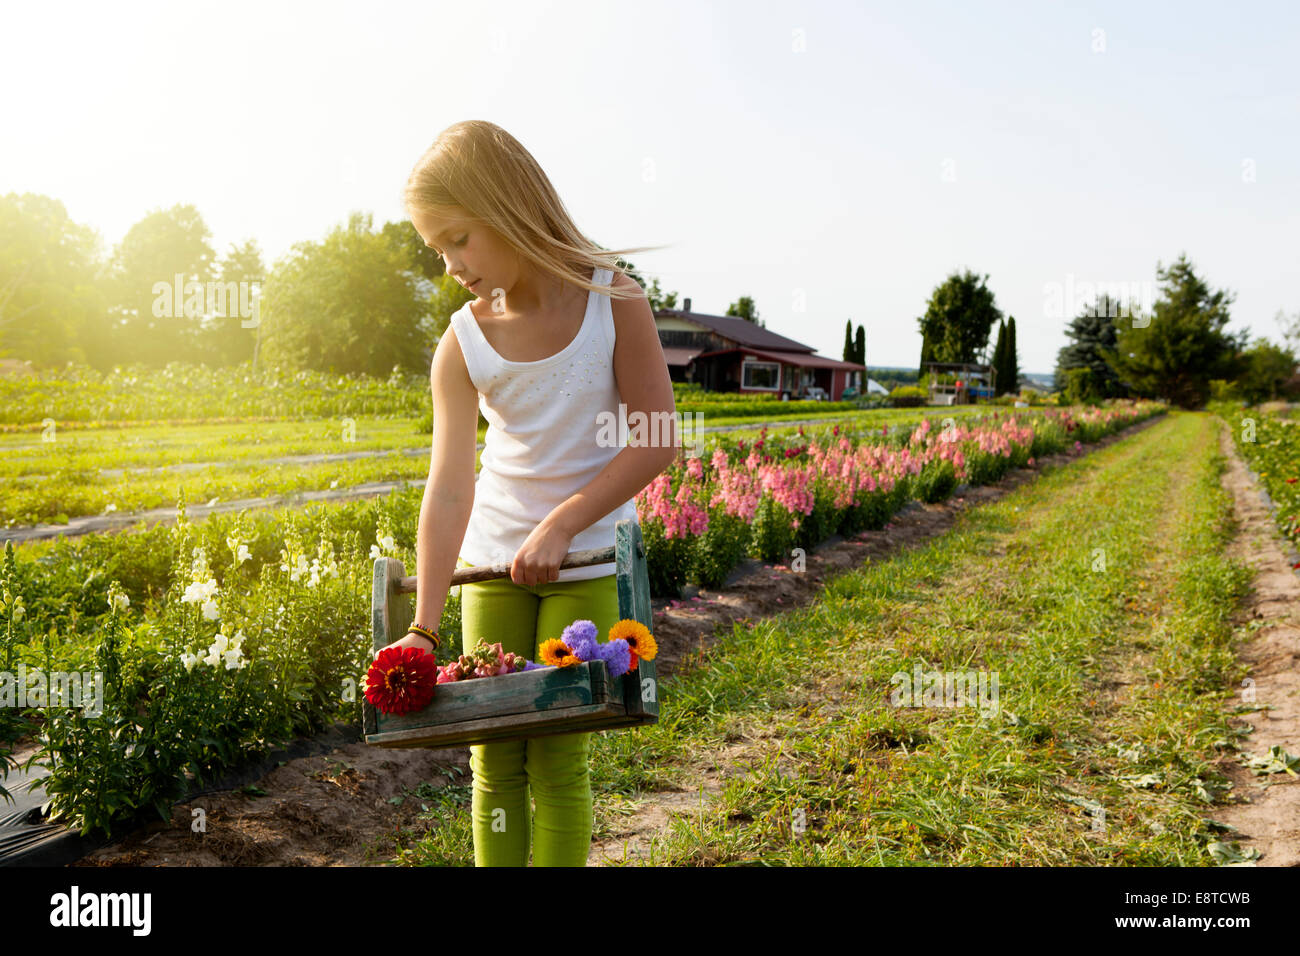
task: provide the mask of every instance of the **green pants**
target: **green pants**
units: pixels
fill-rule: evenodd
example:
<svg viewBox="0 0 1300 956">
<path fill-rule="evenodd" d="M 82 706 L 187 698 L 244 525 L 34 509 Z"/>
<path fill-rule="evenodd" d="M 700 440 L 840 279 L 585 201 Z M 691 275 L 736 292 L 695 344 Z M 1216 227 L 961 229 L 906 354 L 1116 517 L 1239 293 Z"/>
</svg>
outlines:
<svg viewBox="0 0 1300 956">
<path fill-rule="evenodd" d="M 476 866 L 527 866 L 531 840 L 534 866 L 586 866 L 592 836 L 593 814 L 588 762 L 591 733 L 586 732 L 470 746 L 473 787 L 471 811 Z M 461 586 L 463 645 L 467 651 L 480 639 L 539 663 L 541 643 L 560 636 L 564 628 L 578 619 L 592 620 L 602 643 L 620 617 L 615 574 L 592 579 L 521 586 L 506 578 Z M 530 791 L 537 808 L 530 822 Z"/>
</svg>

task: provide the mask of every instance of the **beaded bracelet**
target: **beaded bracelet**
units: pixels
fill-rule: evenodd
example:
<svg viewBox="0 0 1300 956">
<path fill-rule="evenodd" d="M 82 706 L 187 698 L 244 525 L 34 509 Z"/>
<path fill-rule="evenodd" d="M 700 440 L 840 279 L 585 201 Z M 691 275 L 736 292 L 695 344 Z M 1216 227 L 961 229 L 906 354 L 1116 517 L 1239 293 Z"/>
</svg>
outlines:
<svg viewBox="0 0 1300 956">
<path fill-rule="evenodd" d="M 424 637 L 430 640 L 435 650 L 440 649 L 440 639 L 435 631 L 429 628 L 416 624 L 411 624 L 408 628 L 408 633 L 414 633 Z"/>
</svg>

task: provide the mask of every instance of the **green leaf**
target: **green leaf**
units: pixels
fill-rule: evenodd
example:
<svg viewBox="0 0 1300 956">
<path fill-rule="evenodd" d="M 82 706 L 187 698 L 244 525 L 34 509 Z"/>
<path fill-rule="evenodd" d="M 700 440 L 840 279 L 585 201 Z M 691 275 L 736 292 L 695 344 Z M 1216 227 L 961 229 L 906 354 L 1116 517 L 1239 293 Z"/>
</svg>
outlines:
<svg viewBox="0 0 1300 956">
<path fill-rule="evenodd" d="M 1242 758 L 1245 765 L 1253 769 L 1256 774 L 1261 775 L 1284 772 L 1296 777 L 1296 768 L 1300 768 L 1300 758 L 1292 755 L 1279 745 L 1273 745 L 1265 756 L 1258 757 L 1245 753 Z"/>
<path fill-rule="evenodd" d="M 1244 851 L 1235 843 L 1213 842 L 1207 845 L 1206 849 L 1217 864 L 1223 866 L 1254 865 L 1253 861 L 1258 859 L 1261 853 L 1253 846 Z"/>
</svg>

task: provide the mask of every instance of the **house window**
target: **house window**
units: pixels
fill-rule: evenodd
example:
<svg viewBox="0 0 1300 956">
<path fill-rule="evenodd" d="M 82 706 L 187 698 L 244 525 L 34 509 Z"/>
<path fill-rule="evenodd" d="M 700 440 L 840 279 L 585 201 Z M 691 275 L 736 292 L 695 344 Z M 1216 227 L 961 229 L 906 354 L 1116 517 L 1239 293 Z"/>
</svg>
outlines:
<svg viewBox="0 0 1300 956">
<path fill-rule="evenodd" d="M 773 362 L 743 362 L 742 367 L 742 388 L 777 390 L 779 386 L 780 370 L 780 364 Z"/>
</svg>

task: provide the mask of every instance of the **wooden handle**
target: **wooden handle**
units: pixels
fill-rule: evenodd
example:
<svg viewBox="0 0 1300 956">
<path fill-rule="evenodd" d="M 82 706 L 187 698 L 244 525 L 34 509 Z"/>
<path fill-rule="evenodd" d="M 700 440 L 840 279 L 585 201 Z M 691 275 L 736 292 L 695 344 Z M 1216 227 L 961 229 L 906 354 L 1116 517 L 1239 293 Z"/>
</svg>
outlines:
<svg viewBox="0 0 1300 956">
<path fill-rule="evenodd" d="M 449 587 L 510 577 L 510 564 L 505 564 L 477 566 L 457 569 L 453 571 Z M 615 547 L 610 547 L 569 552 L 559 566 L 560 570 L 603 564 L 615 561 Z M 417 576 L 402 577 L 396 589 L 396 593 L 415 593 L 417 588 Z"/>
</svg>

